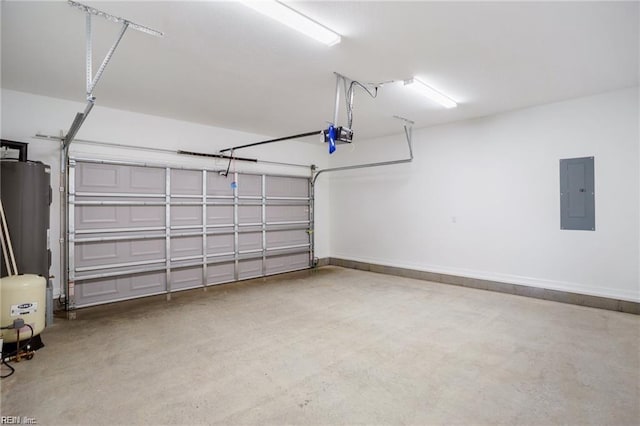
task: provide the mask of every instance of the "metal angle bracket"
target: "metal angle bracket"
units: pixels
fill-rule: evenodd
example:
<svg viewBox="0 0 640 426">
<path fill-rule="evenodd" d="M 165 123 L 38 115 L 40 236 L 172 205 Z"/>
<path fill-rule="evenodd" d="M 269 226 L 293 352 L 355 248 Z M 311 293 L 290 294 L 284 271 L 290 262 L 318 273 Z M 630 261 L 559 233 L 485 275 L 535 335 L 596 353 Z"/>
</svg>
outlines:
<svg viewBox="0 0 640 426">
<path fill-rule="evenodd" d="M 163 32 L 156 30 L 140 24 L 134 22 L 121 17 L 115 16 L 95 8 L 72 0 L 67 0 L 69 5 L 89 14 L 102 17 L 110 21 L 118 23 L 124 23 L 128 24 L 131 28 L 141 32 L 156 36 L 164 36 Z"/>
<path fill-rule="evenodd" d="M 164 36 L 162 32 L 150 28 L 120 17 L 112 15 L 98 9 L 76 2 L 72 0 L 68 0 L 68 4 L 73 7 L 77 8 L 86 14 L 86 94 L 88 100 L 93 99 L 92 93 L 101 77 L 112 56 L 125 33 L 128 28 L 132 29 L 156 36 Z M 100 16 L 110 21 L 123 24 L 114 43 L 105 56 L 98 70 L 94 76 L 92 72 L 92 16 Z"/>
<path fill-rule="evenodd" d="M 406 118 L 394 114 L 393 118 L 403 121 L 403 126 L 409 150 L 410 155 L 410 159 L 413 159 L 412 142 L 413 124 L 414 126 L 415 122 Z"/>
<path fill-rule="evenodd" d="M 337 167 L 317 170 L 312 172 L 313 176 L 311 180 L 311 185 L 315 186 L 316 181 L 322 173 L 357 169 L 375 167 L 393 165 L 412 162 L 414 158 L 412 147 L 412 131 L 414 122 L 405 118 L 398 116 L 393 116 L 393 117 L 402 121 L 405 135 L 409 151 L 409 157 L 404 159 L 369 163 Z"/>
<path fill-rule="evenodd" d="M 362 82 L 351 79 L 339 73 L 334 72 L 336 79 L 333 121 L 327 122 L 330 126 L 323 131 L 324 141 L 329 143 L 329 153 L 332 154 L 336 149 L 336 144 L 341 143 L 351 143 L 353 139 L 353 105 L 354 101 L 355 87 L 361 87 L 371 98 L 376 98 L 378 93 L 378 89 L 384 85 L 392 83 L 396 80 L 391 80 L 374 83 L 372 82 Z M 344 92 L 347 117 L 347 121 L 345 126 L 338 126 L 340 105 L 340 99 L 341 85 Z"/>
<path fill-rule="evenodd" d="M 77 2 L 72 0 L 66 0 L 69 5 L 78 9 L 86 14 L 86 93 L 87 105 L 83 113 L 77 113 L 75 118 L 64 140 L 63 147 L 66 151 L 72 141 L 93 107 L 95 102 L 95 98 L 93 92 L 105 69 L 128 28 L 132 29 L 156 36 L 164 36 L 162 32 L 150 28 L 120 17 L 112 15 L 100 10 Z M 105 56 L 95 75 L 93 75 L 92 63 L 93 59 L 92 42 L 92 16 L 99 16 L 113 22 L 121 23 L 122 27 L 115 41 Z"/>
</svg>

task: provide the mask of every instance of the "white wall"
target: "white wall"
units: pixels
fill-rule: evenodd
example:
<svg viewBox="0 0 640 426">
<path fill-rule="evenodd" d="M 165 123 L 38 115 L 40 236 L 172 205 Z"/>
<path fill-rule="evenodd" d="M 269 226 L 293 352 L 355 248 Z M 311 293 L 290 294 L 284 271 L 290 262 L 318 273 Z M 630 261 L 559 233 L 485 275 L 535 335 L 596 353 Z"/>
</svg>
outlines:
<svg viewBox="0 0 640 426">
<path fill-rule="evenodd" d="M 634 88 L 468 121 L 414 131 L 415 161 L 410 164 L 323 175 L 317 188 L 317 257 L 332 256 L 396 266 L 519 283 L 534 286 L 640 301 L 640 225 L 640 208 L 638 110 L 638 89 Z M 138 145 L 211 152 L 230 145 L 261 140 L 262 136 L 101 107 L 99 100 L 77 138 Z M 57 143 L 32 139 L 36 133 L 55 134 L 67 130 L 76 112 L 83 110 L 85 103 L 65 101 L 2 89 L 1 138 L 29 142 L 30 158 L 52 165 L 55 189 L 59 163 Z M 559 230 L 558 159 L 595 155 L 596 175 L 596 232 Z M 357 141 L 351 146 L 341 146 L 331 159 L 331 166 L 403 158 L 407 149 L 402 135 L 382 139 Z M 241 152 L 246 157 L 327 166 L 328 160 L 325 145 L 317 143 L 283 142 Z M 117 159 L 157 161 L 207 167 L 225 167 L 226 162 L 76 144 L 72 150 L 75 155 Z M 51 217 L 54 285 L 59 290 L 59 193 L 55 191 Z M 262 165 L 257 167 L 238 162 L 237 169 L 302 175 L 306 170 Z"/>
<path fill-rule="evenodd" d="M 336 173 L 330 177 L 331 206 L 331 255 L 335 257 L 507 282 L 635 301 L 640 301 L 639 242 L 639 124 L 638 87 L 511 112 L 489 117 L 418 130 L 414 134 L 415 161 L 411 164 Z M 596 231 L 561 231 L 559 208 L 559 159 L 595 155 Z M 358 141 L 351 147 L 339 147 L 331 165 L 347 164 L 403 158 L 406 147 L 401 136 L 374 140 Z"/>
<path fill-rule="evenodd" d="M 264 140 L 265 136 L 180 121 L 154 116 L 101 107 L 98 99 L 96 104 L 76 138 L 139 146 L 187 150 L 213 153 L 225 147 Z M 51 227 L 52 273 L 54 277 L 54 296 L 58 297 L 60 288 L 60 248 L 58 243 L 60 236 L 60 193 L 56 190 L 59 185 L 59 147 L 57 143 L 33 138 L 36 134 L 58 135 L 67 131 L 76 113 L 84 110 L 85 103 L 62 100 L 2 89 L 1 137 L 5 139 L 28 142 L 29 159 L 41 161 L 52 166 L 52 183 L 54 198 L 51 208 Z M 158 162 L 188 166 L 226 169 L 227 161 L 134 150 L 74 143 L 71 150 L 71 156 L 135 161 Z M 237 151 L 238 156 L 263 160 L 325 166 L 328 161 L 327 154 L 322 143 L 288 141 Z M 329 255 L 328 206 L 327 184 L 321 182 L 316 189 L 318 203 L 316 207 L 316 257 L 325 257 Z M 236 162 L 236 170 L 293 175 L 310 175 L 310 169 L 262 164 Z"/>
</svg>

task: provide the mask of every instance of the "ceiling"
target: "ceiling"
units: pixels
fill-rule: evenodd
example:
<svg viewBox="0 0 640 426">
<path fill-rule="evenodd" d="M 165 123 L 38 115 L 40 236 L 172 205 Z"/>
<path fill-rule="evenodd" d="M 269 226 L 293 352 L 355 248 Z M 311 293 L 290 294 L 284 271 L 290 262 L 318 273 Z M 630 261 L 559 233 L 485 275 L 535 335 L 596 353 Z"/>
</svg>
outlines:
<svg viewBox="0 0 640 426">
<path fill-rule="evenodd" d="M 128 30 L 94 92 L 99 105 L 263 134 L 275 137 L 322 129 L 332 119 L 335 87 L 334 71 L 364 82 L 400 80 L 416 75 L 459 102 L 458 108 L 446 110 L 396 84 L 383 86 L 375 101 L 360 90 L 355 95 L 353 127 L 356 139 L 398 133 L 401 127 L 391 116 L 400 115 L 415 121 L 418 128 L 639 85 L 639 2 L 290 2 L 295 8 L 344 36 L 341 43 L 328 48 L 236 2 L 139 1 L 84 2 L 90 5 L 166 33 L 163 39 Z M 2 1 L 2 88 L 84 102 L 85 27 L 83 13 L 61 1 L 46 2 Z M 120 25 L 94 17 L 94 71 L 116 36 Z"/>
</svg>

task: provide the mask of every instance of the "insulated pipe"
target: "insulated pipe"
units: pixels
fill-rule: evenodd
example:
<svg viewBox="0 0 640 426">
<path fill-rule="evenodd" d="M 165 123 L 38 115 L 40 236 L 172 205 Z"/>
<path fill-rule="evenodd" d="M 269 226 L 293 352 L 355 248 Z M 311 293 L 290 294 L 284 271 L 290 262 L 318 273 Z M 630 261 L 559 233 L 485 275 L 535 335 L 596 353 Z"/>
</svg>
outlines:
<svg viewBox="0 0 640 426">
<path fill-rule="evenodd" d="M 11 265 L 9 259 L 4 237 L 4 232 L 0 232 L 0 243 L 2 248 L 2 252 L 5 264 L 6 269 L 9 275 L 12 275 L 10 271 L 11 271 Z"/>
<path fill-rule="evenodd" d="M 9 268 L 7 272 L 10 275 L 17 275 L 18 271 L 16 263 L 11 240 L 2 202 L 0 199 L 0 211 L 2 226 L 2 232 L 6 238 L 6 244 L 9 256 L 13 270 Z"/>
</svg>

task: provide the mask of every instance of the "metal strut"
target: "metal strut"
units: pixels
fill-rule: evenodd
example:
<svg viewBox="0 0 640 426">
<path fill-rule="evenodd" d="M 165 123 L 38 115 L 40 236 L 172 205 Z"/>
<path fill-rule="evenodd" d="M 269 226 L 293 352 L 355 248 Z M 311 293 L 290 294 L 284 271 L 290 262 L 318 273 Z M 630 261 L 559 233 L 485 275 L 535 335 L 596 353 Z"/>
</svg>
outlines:
<svg viewBox="0 0 640 426">
<path fill-rule="evenodd" d="M 352 90 L 348 91 L 347 86 L 356 84 L 368 91 L 370 95 L 375 96 L 371 94 L 366 86 L 371 86 L 377 90 L 380 86 L 393 82 L 392 80 L 378 83 L 362 83 L 352 80 L 341 74 L 334 72 L 336 79 L 335 100 L 333 120 L 329 125 L 337 127 L 339 114 L 340 94 L 341 83 L 343 83 L 345 92 L 345 96 L 347 103 L 348 110 L 352 108 L 354 93 Z M 323 129 L 321 130 L 313 131 L 294 135 L 281 137 L 253 143 L 245 144 L 222 149 L 218 153 L 222 153 L 255 146 L 288 140 L 318 135 L 321 136 L 326 136 L 327 130 Z M 349 143 L 353 132 L 349 129 L 344 129 L 350 132 Z M 351 119 L 347 125 L 351 126 Z"/>
<path fill-rule="evenodd" d="M 248 144 L 241 145 L 233 147 L 223 149 L 219 151 L 220 153 L 230 151 L 266 144 L 276 142 L 294 139 L 311 136 L 318 135 L 322 135 L 322 129 L 317 131 L 313 131 L 294 135 L 277 138 Z"/>
<path fill-rule="evenodd" d="M 234 160 L 240 161 L 257 163 L 259 161 L 256 159 L 240 157 L 234 157 L 233 155 L 229 156 L 221 154 L 217 154 L 205 153 L 189 151 L 181 150 L 177 150 L 177 154 L 183 155 L 187 155 L 205 157 Z"/>
<path fill-rule="evenodd" d="M 266 144 L 282 141 L 317 135 L 323 136 L 324 129 L 322 130 L 314 131 L 283 137 L 247 144 L 226 148 L 219 151 L 220 153 Z M 342 81 L 347 82 L 347 78 L 339 73 L 335 72 L 336 80 L 336 88 L 335 99 L 334 116 L 332 125 L 336 125 L 338 120 L 340 96 L 340 84 Z"/>
<path fill-rule="evenodd" d="M 317 178 L 324 172 L 330 172 L 366 168 L 392 165 L 412 162 L 414 157 L 412 147 L 412 127 L 414 122 L 405 118 L 398 116 L 393 117 L 402 121 L 405 135 L 409 151 L 409 158 L 398 160 L 387 161 L 362 164 L 331 168 L 323 169 L 316 171 L 315 165 L 311 165 L 310 202 L 312 206 L 311 210 L 312 212 L 315 205 L 315 186 Z M 311 217 L 309 233 L 311 237 L 311 260 L 314 265 L 316 261 L 315 256 L 315 218 Z"/>
<path fill-rule="evenodd" d="M 71 143 L 75 137 L 77 133 L 95 104 L 95 98 L 87 99 L 87 104 L 84 111 L 81 113 L 77 113 L 72 124 L 63 140 L 63 144 L 62 147 L 65 153 L 68 152 L 69 147 Z"/>
<path fill-rule="evenodd" d="M 93 92 L 104 71 L 112 56 L 123 37 L 129 25 L 126 21 L 122 26 L 116 40 L 107 53 L 94 77 L 90 76 L 92 59 L 91 44 L 91 15 L 87 13 L 87 29 L 88 27 L 87 35 L 88 39 L 87 46 L 88 44 L 87 57 L 87 87 L 86 89 L 87 99 L 93 98 Z"/>
<path fill-rule="evenodd" d="M 73 7 L 80 9 L 82 11 L 92 15 L 99 16 L 113 22 L 127 24 L 133 29 L 144 33 L 160 37 L 164 36 L 164 33 L 126 19 L 124 18 L 109 14 L 93 7 L 89 6 L 83 4 L 72 0 L 68 0 L 68 4 Z"/>
<path fill-rule="evenodd" d="M 330 168 L 318 170 L 313 177 L 312 182 L 312 186 L 315 186 L 315 183 L 319 175 L 325 172 L 341 171 L 346 170 L 365 168 L 375 167 L 407 163 L 413 161 L 412 138 L 412 127 L 414 122 L 405 118 L 398 116 L 393 117 L 402 121 L 405 135 L 409 151 L 409 158 L 398 160 L 387 161 L 362 164 Z"/>
<path fill-rule="evenodd" d="M 83 113 L 77 113 L 72 124 L 63 141 L 63 149 L 67 151 L 71 143 L 93 107 L 95 102 L 94 91 L 114 53 L 128 28 L 131 28 L 155 36 L 161 36 L 165 35 L 161 32 L 117 16 L 112 15 L 98 9 L 71 0 L 67 0 L 69 5 L 79 9 L 85 13 L 86 37 L 86 94 L 87 104 Z M 98 16 L 117 23 L 121 23 L 122 26 L 115 41 L 105 56 L 95 75 L 93 75 L 92 26 L 92 16 Z"/>
<path fill-rule="evenodd" d="M 62 135 L 58 138 L 61 142 L 60 161 L 61 186 L 62 196 L 65 200 L 69 195 L 69 187 L 73 185 L 69 178 L 69 148 L 75 137 L 91 111 L 95 103 L 93 92 L 110 60 L 128 28 L 156 36 L 163 36 L 163 33 L 125 19 L 107 13 L 92 7 L 74 1 L 68 0 L 69 5 L 78 9 L 85 13 L 86 38 L 85 42 L 86 52 L 85 64 L 86 78 L 86 95 L 87 103 L 83 112 L 77 113 L 66 135 Z M 121 23 L 122 27 L 115 41 L 105 56 L 97 72 L 93 76 L 92 25 L 92 16 L 98 16 L 117 23 Z M 60 244 L 65 255 L 61 256 L 61 291 L 65 292 L 64 298 L 66 308 L 73 307 L 74 302 L 73 283 L 70 279 L 68 257 L 69 249 L 69 241 L 68 237 L 70 218 L 70 214 L 67 202 L 61 202 L 61 233 Z"/>
</svg>

